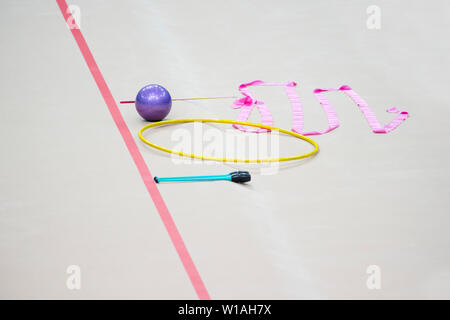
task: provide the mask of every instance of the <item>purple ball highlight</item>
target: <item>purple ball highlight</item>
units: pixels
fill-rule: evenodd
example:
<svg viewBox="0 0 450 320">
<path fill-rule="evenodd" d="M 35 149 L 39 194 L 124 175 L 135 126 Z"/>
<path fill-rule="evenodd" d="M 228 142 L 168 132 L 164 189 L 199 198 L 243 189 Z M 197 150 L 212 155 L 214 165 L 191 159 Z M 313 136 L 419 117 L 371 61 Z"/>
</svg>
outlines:
<svg viewBox="0 0 450 320">
<path fill-rule="evenodd" d="M 135 104 L 137 112 L 147 121 L 160 121 L 164 119 L 169 113 L 171 109 L 172 101 L 171 97 L 168 91 L 163 87 L 159 85 L 155 84 L 151 84 L 142 88 L 138 93 L 135 100 Z"/>
</svg>

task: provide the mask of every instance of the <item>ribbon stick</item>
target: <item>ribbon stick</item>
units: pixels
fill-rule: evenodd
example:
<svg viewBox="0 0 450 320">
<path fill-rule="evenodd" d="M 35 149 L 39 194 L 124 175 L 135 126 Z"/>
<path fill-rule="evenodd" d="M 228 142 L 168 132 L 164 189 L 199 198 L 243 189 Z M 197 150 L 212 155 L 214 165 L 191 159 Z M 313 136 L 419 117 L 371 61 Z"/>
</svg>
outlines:
<svg viewBox="0 0 450 320">
<path fill-rule="evenodd" d="M 245 96 L 233 102 L 233 108 L 241 108 L 241 112 L 238 116 L 238 121 L 247 121 L 255 104 L 261 115 L 261 123 L 269 126 L 273 126 L 273 118 L 269 109 L 263 101 L 258 100 L 253 97 L 248 87 L 256 85 L 263 86 L 284 86 L 289 100 L 291 101 L 293 116 L 293 126 L 292 131 L 303 135 L 320 135 L 331 131 L 339 127 L 339 123 L 337 115 L 333 107 L 324 93 L 331 91 L 342 91 L 359 107 L 371 128 L 374 133 L 388 133 L 396 128 L 409 117 L 408 111 L 400 111 L 395 107 L 385 110 L 390 113 L 398 113 L 397 117 L 383 127 L 379 122 L 367 103 L 350 87 L 346 85 L 337 88 L 321 89 L 314 90 L 315 97 L 322 106 L 327 117 L 328 123 L 328 128 L 324 130 L 320 131 L 303 132 L 304 124 L 302 103 L 295 89 L 297 83 L 293 82 L 266 82 L 258 80 L 239 85 L 239 91 Z M 247 127 L 239 125 L 232 125 L 237 129 L 247 132 L 254 132 L 258 133 L 271 131 L 266 129 L 248 129 Z"/>
</svg>

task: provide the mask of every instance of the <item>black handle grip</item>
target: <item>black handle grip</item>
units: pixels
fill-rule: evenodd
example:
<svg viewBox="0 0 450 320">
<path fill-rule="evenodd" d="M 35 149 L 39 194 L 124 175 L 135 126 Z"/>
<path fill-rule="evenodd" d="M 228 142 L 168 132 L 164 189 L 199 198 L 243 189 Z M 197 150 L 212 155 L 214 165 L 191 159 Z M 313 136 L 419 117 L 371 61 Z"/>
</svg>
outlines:
<svg viewBox="0 0 450 320">
<path fill-rule="evenodd" d="M 243 183 L 251 181 L 251 176 L 249 172 L 247 171 L 238 171 L 230 173 L 231 177 L 231 181 L 238 183 Z"/>
</svg>

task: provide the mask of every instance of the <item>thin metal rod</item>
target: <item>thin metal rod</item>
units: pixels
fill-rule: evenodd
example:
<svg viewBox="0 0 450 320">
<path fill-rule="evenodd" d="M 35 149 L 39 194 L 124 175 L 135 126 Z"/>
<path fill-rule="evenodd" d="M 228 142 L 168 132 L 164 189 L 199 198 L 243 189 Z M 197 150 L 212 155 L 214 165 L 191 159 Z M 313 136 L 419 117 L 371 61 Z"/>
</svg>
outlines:
<svg viewBox="0 0 450 320">
<path fill-rule="evenodd" d="M 178 101 L 195 100 L 201 100 L 220 99 L 234 99 L 238 97 L 234 96 L 226 96 L 224 97 L 206 97 L 188 98 L 182 98 L 172 99 L 172 101 Z M 127 100 L 125 101 L 120 101 L 121 104 L 134 103 L 136 102 L 132 100 Z"/>
<path fill-rule="evenodd" d="M 234 96 L 228 96 L 224 97 L 207 97 L 189 98 L 185 98 L 171 99 L 174 101 L 193 100 L 200 100 L 217 99 L 232 99 L 237 98 Z"/>
</svg>

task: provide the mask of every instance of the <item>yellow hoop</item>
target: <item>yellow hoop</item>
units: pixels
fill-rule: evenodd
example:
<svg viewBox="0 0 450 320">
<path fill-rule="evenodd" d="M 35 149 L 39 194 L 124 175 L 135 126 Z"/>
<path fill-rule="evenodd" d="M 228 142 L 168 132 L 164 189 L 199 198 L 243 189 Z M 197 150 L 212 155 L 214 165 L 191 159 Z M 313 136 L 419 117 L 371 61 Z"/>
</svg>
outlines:
<svg viewBox="0 0 450 320">
<path fill-rule="evenodd" d="M 138 133 L 140 139 L 146 144 L 156 149 L 169 153 L 176 154 L 180 156 L 205 160 L 225 162 L 261 163 L 264 162 L 277 162 L 298 160 L 313 156 L 319 151 L 319 147 L 316 142 L 309 138 L 294 132 L 279 128 L 255 123 L 218 119 L 177 119 L 173 120 L 169 120 L 151 123 L 141 128 Z M 272 158 L 260 159 L 232 159 L 216 157 L 204 156 L 175 151 L 155 144 L 145 139 L 142 134 L 147 129 L 163 125 L 181 123 L 188 123 L 191 122 L 202 122 L 221 123 L 242 125 L 267 129 L 281 132 L 298 138 L 308 142 L 316 148 L 309 153 L 291 157 Z"/>
</svg>

